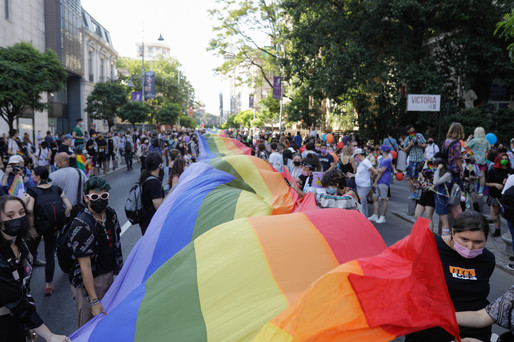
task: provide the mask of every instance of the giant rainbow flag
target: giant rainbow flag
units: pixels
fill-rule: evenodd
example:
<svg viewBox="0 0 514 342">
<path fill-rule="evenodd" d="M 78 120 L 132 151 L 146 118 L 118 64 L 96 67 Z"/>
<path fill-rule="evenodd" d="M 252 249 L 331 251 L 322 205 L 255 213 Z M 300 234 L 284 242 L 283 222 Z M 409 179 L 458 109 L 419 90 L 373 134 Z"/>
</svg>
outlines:
<svg viewBox="0 0 514 342">
<path fill-rule="evenodd" d="M 250 150 L 236 140 L 208 134 L 200 137 L 200 162 L 194 164 L 182 175 L 176 188 L 166 199 L 153 218 L 146 233 L 134 247 L 118 277 L 102 301 L 107 314 L 96 317 L 70 337 L 75 341 L 291 341 L 309 340 L 311 336 L 324 336 L 322 340 L 351 340 L 358 330 L 362 340 L 383 341 L 427 327 L 442 326 L 452 333 L 459 334 L 452 305 L 447 292 L 433 237 L 428 232 L 428 221 L 421 221 L 409 238 L 388 249 L 371 223 L 358 212 L 339 209 L 313 209 L 311 196 L 301 202 L 296 193 L 291 191 L 283 179 L 289 175 L 276 172 L 268 163 L 250 155 Z M 403 323 L 379 318 L 392 312 L 398 317 L 412 316 Z M 422 310 L 428 304 L 438 310 Z"/>
</svg>

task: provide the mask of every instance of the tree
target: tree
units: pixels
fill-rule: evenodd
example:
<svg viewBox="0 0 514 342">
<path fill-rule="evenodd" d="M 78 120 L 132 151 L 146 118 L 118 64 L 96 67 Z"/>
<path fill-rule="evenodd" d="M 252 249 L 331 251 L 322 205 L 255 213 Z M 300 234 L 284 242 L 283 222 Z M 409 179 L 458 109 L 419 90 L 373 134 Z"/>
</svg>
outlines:
<svg viewBox="0 0 514 342">
<path fill-rule="evenodd" d="M 248 70 L 245 80 L 241 79 L 235 80 L 235 82 L 253 84 L 258 86 L 265 82 L 272 86 L 273 82 L 272 75 L 278 72 L 280 64 L 280 58 L 279 54 L 283 53 L 284 49 L 282 16 L 283 11 L 279 2 L 266 0 L 229 0 L 215 0 L 218 7 L 209 11 L 211 17 L 216 23 L 212 30 L 218 34 L 210 42 L 208 50 L 214 51 L 221 57 L 233 52 L 233 58 L 226 61 L 217 71 L 225 75 L 230 75 L 237 66 L 241 70 Z M 267 46 L 258 43 L 257 37 L 263 36 L 267 38 Z M 254 73 L 255 69 L 259 70 Z"/>
<path fill-rule="evenodd" d="M 235 118 L 234 119 L 234 123 L 235 123 L 243 127 L 250 128 L 251 126 L 251 122 L 254 116 L 254 112 L 252 109 L 248 109 L 237 114 Z"/>
<path fill-rule="evenodd" d="M 158 122 L 161 123 L 168 125 L 172 125 L 176 124 L 177 120 L 180 116 L 181 112 L 181 108 L 180 104 L 174 103 L 167 103 L 158 110 L 155 117 Z"/>
<path fill-rule="evenodd" d="M 108 124 L 108 129 L 111 133 L 111 127 L 116 123 L 116 116 L 120 108 L 128 102 L 127 97 L 126 87 L 120 84 L 109 82 L 98 82 L 91 93 L 87 98 L 86 112 L 88 113 L 91 118 L 97 119 L 106 120 Z"/>
<path fill-rule="evenodd" d="M 134 125 L 137 123 L 147 122 L 150 112 L 150 108 L 146 105 L 140 102 L 130 101 L 125 104 L 119 109 L 118 116 L 123 120 L 131 123 L 134 130 Z"/>
<path fill-rule="evenodd" d="M 284 0 L 282 4 L 290 25 L 286 36 L 289 41 L 285 66 L 290 78 L 295 81 L 296 86 L 306 86 L 309 94 L 316 100 L 328 99 L 337 106 L 351 103 L 356 111 L 359 128 L 365 138 L 381 136 L 389 130 L 413 122 L 421 132 L 434 126 L 434 120 L 430 113 L 416 112 L 406 112 L 406 95 L 410 93 L 439 94 L 450 112 L 455 112 L 462 104 L 459 86 L 464 85 L 475 90 L 480 99 L 476 102 L 487 101 L 491 84 L 497 79 L 502 79 L 507 87 L 512 87 L 514 68 L 505 51 L 505 42 L 491 36 L 505 8 L 512 8 L 512 2 L 505 0 L 494 1 L 456 2 L 385 0 L 358 1 L 352 0 L 332 1 Z"/>
<path fill-rule="evenodd" d="M 47 108 L 47 103 L 41 102 L 41 95 L 45 92 L 50 93 L 59 91 L 63 86 L 64 82 L 67 78 L 67 72 L 63 67 L 58 57 L 53 51 L 49 49 L 42 53 L 37 50 L 29 43 L 22 42 L 9 47 L 0 47 L 0 116 L 7 122 L 10 131 L 14 127 L 13 122 L 27 110 L 41 111 Z"/>
<path fill-rule="evenodd" d="M 235 121 L 237 115 L 235 114 L 233 114 L 228 117 L 226 122 L 221 125 L 222 128 L 226 129 L 231 128 L 235 128 L 239 126 Z"/>
<path fill-rule="evenodd" d="M 258 114 L 259 119 L 261 119 L 264 123 L 272 125 L 278 120 L 280 109 L 280 105 L 279 100 L 273 98 L 272 94 L 269 94 L 268 96 L 262 99 L 259 103 L 260 110 Z"/>
<path fill-rule="evenodd" d="M 500 33 L 500 36 L 505 38 L 507 40 L 514 39 L 514 7 L 511 12 L 504 15 L 503 20 L 498 23 L 496 28 L 495 33 L 496 34 Z M 507 48 L 509 50 L 511 59 L 514 61 L 514 42 L 509 44 Z"/>
<path fill-rule="evenodd" d="M 180 116 L 180 125 L 185 127 L 188 128 L 192 128 L 192 129 L 196 128 L 196 123 L 194 119 L 190 117 L 186 116 Z"/>
</svg>

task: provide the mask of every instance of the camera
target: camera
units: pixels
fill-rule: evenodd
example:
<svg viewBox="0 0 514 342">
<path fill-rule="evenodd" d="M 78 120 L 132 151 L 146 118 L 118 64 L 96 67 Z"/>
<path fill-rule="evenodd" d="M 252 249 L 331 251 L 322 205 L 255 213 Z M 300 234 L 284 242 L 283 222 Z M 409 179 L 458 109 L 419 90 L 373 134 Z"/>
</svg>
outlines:
<svg viewBox="0 0 514 342">
<path fill-rule="evenodd" d="M 414 141 L 414 145 L 417 146 L 418 145 L 418 141 Z"/>
<path fill-rule="evenodd" d="M 12 167 L 13 171 L 13 173 L 17 173 L 22 170 L 22 167 L 17 164 Z"/>
</svg>

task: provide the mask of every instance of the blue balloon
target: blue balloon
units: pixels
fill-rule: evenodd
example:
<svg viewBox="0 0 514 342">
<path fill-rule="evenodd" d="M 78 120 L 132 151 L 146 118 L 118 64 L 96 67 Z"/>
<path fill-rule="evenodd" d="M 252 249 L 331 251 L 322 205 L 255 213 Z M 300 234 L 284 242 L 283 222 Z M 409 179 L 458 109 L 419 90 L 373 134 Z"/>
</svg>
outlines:
<svg viewBox="0 0 514 342">
<path fill-rule="evenodd" d="M 324 133 L 322 136 L 322 140 L 325 141 L 326 141 L 326 135 L 328 134 Z"/>
<path fill-rule="evenodd" d="M 497 136 L 493 133 L 488 133 L 486 136 L 486 138 L 489 143 L 489 144 L 494 145 L 497 141 Z"/>
</svg>

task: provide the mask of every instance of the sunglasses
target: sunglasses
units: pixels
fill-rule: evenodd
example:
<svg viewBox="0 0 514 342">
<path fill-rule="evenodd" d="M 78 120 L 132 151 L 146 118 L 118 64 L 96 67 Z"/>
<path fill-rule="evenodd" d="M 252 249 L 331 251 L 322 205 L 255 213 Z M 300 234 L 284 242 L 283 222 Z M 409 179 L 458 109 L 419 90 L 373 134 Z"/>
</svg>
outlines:
<svg viewBox="0 0 514 342">
<path fill-rule="evenodd" d="M 86 195 L 90 200 L 95 201 L 99 200 L 100 198 L 104 200 L 107 200 L 109 197 L 109 193 L 107 192 L 105 192 L 100 195 L 95 193 Z"/>
</svg>

